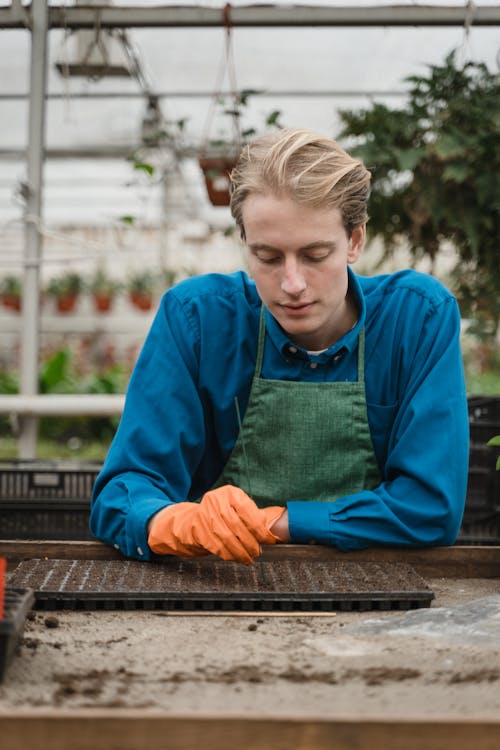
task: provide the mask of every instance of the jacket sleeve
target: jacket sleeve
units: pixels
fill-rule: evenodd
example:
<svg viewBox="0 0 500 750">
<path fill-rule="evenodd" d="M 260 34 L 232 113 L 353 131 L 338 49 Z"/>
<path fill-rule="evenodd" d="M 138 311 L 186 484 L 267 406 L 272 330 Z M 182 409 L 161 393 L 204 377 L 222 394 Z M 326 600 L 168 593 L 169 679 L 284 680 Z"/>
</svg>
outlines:
<svg viewBox="0 0 500 750">
<path fill-rule="evenodd" d="M 151 554 L 147 544 L 147 522 L 153 514 L 170 503 L 187 499 L 193 474 L 204 450 L 205 436 L 203 409 L 196 386 L 198 368 L 197 353 L 197 337 L 192 320 L 188 320 L 173 294 L 167 293 L 164 297 L 130 379 L 123 415 L 102 470 L 97 479 L 93 491 L 90 521 L 91 532 L 98 538 L 120 549 L 126 556 L 147 560 Z"/>
<path fill-rule="evenodd" d="M 454 543 L 460 528 L 464 507 L 468 476 L 469 442 L 468 410 L 459 340 L 460 318 L 456 301 L 450 295 L 428 311 L 420 330 L 413 332 L 418 337 L 410 360 L 403 351 L 400 360 L 398 409 L 388 437 L 388 451 L 381 484 L 373 490 L 367 490 L 329 502 L 288 502 L 289 524 L 292 541 L 305 543 L 312 541 L 333 545 L 344 551 L 360 549 L 375 545 L 410 546 L 449 545 Z"/>
</svg>

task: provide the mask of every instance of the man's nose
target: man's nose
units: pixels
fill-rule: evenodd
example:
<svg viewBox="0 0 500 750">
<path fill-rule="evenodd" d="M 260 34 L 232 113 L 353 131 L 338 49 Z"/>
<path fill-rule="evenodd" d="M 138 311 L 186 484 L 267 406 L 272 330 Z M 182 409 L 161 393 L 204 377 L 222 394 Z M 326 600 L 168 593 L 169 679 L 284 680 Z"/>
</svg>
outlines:
<svg viewBox="0 0 500 750">
<path fill-rule="evenodd" d="M 300 268 L 298 263 L 293 259 L 285 262 L 283 275 L 281 285 L 282 291 L 290 295 L 296 296 L 302 293 L 306 287 L 306 282 L 303 273 Z"/>
</svg>

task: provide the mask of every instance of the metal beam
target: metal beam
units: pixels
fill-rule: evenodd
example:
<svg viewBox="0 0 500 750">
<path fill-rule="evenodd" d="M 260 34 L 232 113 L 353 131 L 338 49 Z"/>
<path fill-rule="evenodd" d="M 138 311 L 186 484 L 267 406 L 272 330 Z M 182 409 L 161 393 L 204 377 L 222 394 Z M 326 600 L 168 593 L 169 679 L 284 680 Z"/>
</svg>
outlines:
<svg viewBox="0 0 500 750">
<path fill-rule="evenodd" d="M 22 395 L 0 395 L 0 414 L 36 417 L 45 416 L 51 417 L 70 416 L 108 416 L 121 415 L 126 395 L 116 394 L 46 394 L 26 396 Z M 33 458 L 24 456 L 22 458 Z"/>
<path fill-rule="evenodd" d="M 31 396 L 38 393 L 39 325 L 40 291 L 40 266 L 42 246 L 40 227 L 42 204 L 45 121 L 45 95 L 47 80 L 48 35 L 47 31 L 48 9 L 44 0 L 36 0 L 32 7 L 32 28 L 29 121 L 25 217 L 25 241 L 24 262 L 20 392 L 25 396 Z M 19 458 L 34 458 L 36 454 L 38 423 L 35 417 L 22 418 L 19 444 Z"/>
<path fill-rule="evenodd" d="M 357 7 L 353 5 L 330 7 L 302 5 L 278 6 L 246 6 L 230 7 L 230 22 L 233 27 L 295 27 L 328 26 L 332 27 L 403 26 L 461 26 L 471 23 L 475 26 L 500 25 L 500 5 L 490 6 L 416 6 L 412 5 Z M 165 27 L 224 27 L 226 23 L 224 8 L 209 8 L 200 6 L 120 7 L 105 5 L 97 7 L 93 6 L 49 7 L 49 29 L 93 29 L 98 23 L 101 28 Z M 25 28 L 31 21 L 33 3 L 24 9 L 16 2 L 12 7 L 0 9 L 0 28 Z"/>
<path fill-rule="evenodd" d="M 362 89 L 356 90 L 328 89 L 289 89 L 285 90 L 253 90 L 251 97 L 268 98 L 340 98 L 379 97 L 404 97 L 408 93 L 403 90 Z M 144 92 L 140 91 L 113 91 L 105 92 L 80 91 L 71 93 L 63 92 L 46 93 L 46 100 L 83 100 L 88 99 L 93 100 L 106 99 L 145 99 Z M 160 99 L 212 99 L 216 97 L 230 98 L 234 95 L 232 91 L 204 91 L 200 90 L 186 91 L 172 91 L 155 92 L 154 96 Z M 0 93 L 0 101 L 24 101 L 30 93 Z"/>
</svg>

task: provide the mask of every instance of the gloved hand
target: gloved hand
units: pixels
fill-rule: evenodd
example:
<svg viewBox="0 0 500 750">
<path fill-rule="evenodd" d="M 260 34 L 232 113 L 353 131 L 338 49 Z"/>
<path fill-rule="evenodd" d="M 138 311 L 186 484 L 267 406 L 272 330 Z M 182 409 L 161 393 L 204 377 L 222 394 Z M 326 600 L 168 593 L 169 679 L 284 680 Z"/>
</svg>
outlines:
<svg viewBox="0 0 500 750">
<path fill-rule="evenodd" d="M 154 518 L 149 531 L 148 543 L 153 552 L 161 554 L 172 554 L 184 556 L 197 556 L 209 553 L 217 555 L 223 559 L 249 564 L 260 554 L 260 545 L 264 543 L 271 544 L 280 540 L 268 530 L 285 508 L 277 507 L 260 510 L 249 496 L 237 487 L 227 485 L 206 493 L 199 504 L 186 502 L 170 506 Z"/>
</svg>

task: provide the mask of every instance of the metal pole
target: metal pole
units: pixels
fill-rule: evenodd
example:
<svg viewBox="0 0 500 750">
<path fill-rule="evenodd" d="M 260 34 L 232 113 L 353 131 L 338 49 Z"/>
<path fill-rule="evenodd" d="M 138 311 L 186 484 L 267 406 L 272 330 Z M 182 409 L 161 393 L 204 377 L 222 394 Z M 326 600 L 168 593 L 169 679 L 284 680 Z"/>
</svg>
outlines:
<svg viewBox="0 0 500 750">
<path fill-rule="evenodd" d="M 21 356 L 21 394 L 27 396 L 36 394 L 38 390 L 39 340 L 39 318 L 40 296 L 39 286 L 42 239 L 40 228 L 42 204 L 45 122 L 45 101 L 47 70 L 48 24 L 48 4 L 43 0 L 34 0 L 31 7 L 31 56 L 29 122 L 27 162 L 27 189 L 25 213 L 25 240 Z M 37 417 L 23 417 L 21 421 L 21 432 L 18 447 L 19 458 L 36 458 L 38 423 Z"/>
<path fill-rule="evenodd" d="M 260 5 L 237 6 L 231 8 L 231 26 L 236 27 L 283 27 L 330 26 L 334 27 L 403 26 L 464 26 L 471 14 L 471 9 L 463 1 L 455 6 L 425 5 L 384 5 L 368 7 L 346 2 L 346 6 L 315 6 L 311 3 L 291 4 L 286 6 Z M 165 6 L 149 7 L 139 6 L 115 7 L 105 4 L 104 0 L 100 6 L 77 6 L 73 5 L 51 6 L 49 12 L 49 28 L 78 29 L 94 29 L 98 18 L 100 28 L 105 29 L 150 27 L 224 27 L 226 21 L 223 6 L 216 8 L 202 6 Z M 25 21 L 25 8 L 17 3 L 6 8 L 0 8 L 0 28 L 23 28 Z M 500 5 L 484 6 L 472 4 L 474 26 L 498 25 L 500 16 Z"/>
</svg>

